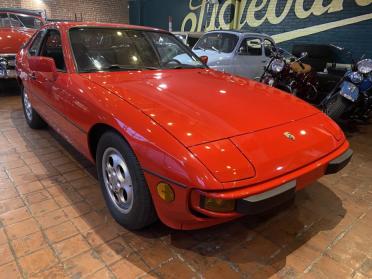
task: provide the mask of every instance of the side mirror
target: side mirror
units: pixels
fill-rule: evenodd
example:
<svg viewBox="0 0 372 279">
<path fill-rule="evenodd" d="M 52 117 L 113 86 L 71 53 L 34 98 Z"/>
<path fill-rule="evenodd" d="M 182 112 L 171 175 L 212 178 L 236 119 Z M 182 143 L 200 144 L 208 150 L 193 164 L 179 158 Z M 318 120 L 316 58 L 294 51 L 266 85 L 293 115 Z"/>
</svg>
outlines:
<svg viewBox="0 0 372 279">
<path fill-rule="evenodd" d="M 37 72 L 46 79 L 51 81 L 55 81 L 57 78 L 58 74 L 54 60 L 51 58 L 45 57 L 35 56 L 29 58 L 29 66 L 32 72 Z"/>
<path fill-rule="evenodd" d="M 203 64 L 207 64 L 208 62 L 208 56 L 201 56 L 199 57 Z"/>
</svg>

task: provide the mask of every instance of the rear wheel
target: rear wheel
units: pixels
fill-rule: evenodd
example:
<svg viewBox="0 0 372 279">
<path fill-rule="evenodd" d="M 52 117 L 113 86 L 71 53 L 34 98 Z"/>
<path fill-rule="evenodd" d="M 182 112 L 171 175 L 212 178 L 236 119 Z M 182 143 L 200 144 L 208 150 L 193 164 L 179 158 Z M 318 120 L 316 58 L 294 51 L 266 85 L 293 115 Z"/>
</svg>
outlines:
<svg viewBox="0 0 372 279">
<path fill-rule="evenodd" d="M 350 105 L 350 101 L 349 101 L 340 95 L 338 93 L 336 96 L 331 99 L 328 103 L 326 107 L 326 114 L 330 117 L 337 122 L 338 121 L 340 121 L 342 116 Z"/>
<path fill-rule="evenodd" d="M 27 90 L 23 87 L 22 88 L 22 94 L 21 92 L 22 99 L 23 109 L 27 124 L 28 124 L 30 128 L 35 129 L 40 129 L 45 127 L 46 125 L 45 121 L 41 118 L 39 114 L 33 109 Z"/>
<path fill-rule="evenodd" d="M 114 132 L 107 132 L 101 137 L 99 141 L 96 155 L 97 169 L 98 176 L 106 203 L 112 215 L 117 222 L 128 229 L 141 229 L 155 222 L 157 218 L 150 192 L 136 156 L 126 141 L 121 136 Z"/>
</svg>

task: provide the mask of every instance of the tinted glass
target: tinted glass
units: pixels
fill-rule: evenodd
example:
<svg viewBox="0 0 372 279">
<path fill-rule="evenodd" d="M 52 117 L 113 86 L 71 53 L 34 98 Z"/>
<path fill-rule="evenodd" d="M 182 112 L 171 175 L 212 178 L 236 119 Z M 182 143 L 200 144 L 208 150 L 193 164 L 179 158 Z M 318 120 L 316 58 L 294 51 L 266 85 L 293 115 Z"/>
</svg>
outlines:
<svg viewBox="0 0 372 279">
<path fill-rule="evenodd" d="M 56 30 L 49 30 L 43 41 L 42 47 L 40 52 L 40 56 L 49 57 L 53 59 L 55 63 L 57 69 L 63 71 L 66 69 L 64 59 L 62 47 L 61 40 L 60 32 Z"/>
<path fill-rule="evenodd" d="M 18 18 L 24 27 L 36 29 L 38 29 L 43 25 L 41 20 L 35 17 L 26 15 L 17 15 Z"/>
<path fill-rule="evenodd" d="M 35 38 L 31 44 L 30 48 L 29 49 L 29 53 L 31 56 L 35 56 L 38 55 L 40 47 L 42 42 L 43 36 L 45 32 L 44 29 L 37 34 Z"/>
<path fill-rule="evenodd" d="M 205 67 L 193 53 L 171 34 L 159 32 L 136 30 L 128 30 L 112 28 L 81 28 L 70 30 L 70 39 L 77 67 L 79 72 L 104 71 L 127 70 L 146 69 L 171 68 L 175 69 L 182 68 L 186 68 Z"/>
<path fill-rule="evenodd" d="M 8 15 L 5 13 L 0 13 L 0 27 L 7 28 L 7 27 L 11 27 L 10 21 Z"/>
<path fill-rule="evenodd" d="M 196 44 L 194 48 L 194 49 L 211 50 L 212 50 L 225 53 L 230 53 L 234 50 L 239 39 L 237 35 L 225 33 L 211 33 L 203 36 Z"/>
<path fill-rule="evenodd" d="M 16 16 L 13 14 L 9 14 L 9 16 L 12 28 L 13 27 L 21 27 L 22 25 L 20 21 L 18 20 L 17 16 Z"/>
</svg>

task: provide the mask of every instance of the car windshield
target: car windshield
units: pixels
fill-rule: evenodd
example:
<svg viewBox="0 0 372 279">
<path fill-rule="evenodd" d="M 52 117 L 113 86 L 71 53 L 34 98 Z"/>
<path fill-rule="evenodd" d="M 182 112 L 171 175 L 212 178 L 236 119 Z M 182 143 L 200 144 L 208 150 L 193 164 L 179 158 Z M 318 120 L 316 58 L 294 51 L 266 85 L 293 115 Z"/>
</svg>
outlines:
<svg viewBox="0 0 372 279">
<path fill-rule="evenodd" d="M 35 29 L 39 29 L 43 24 L 41 20 L 39 18 L 27 15 L 23 15 L 19 14 L 17 15 L 16 15 L 19 20 L 24 27 Z"/>
<path fill-rule="evenodd" d="M 227 53 L 231 53 L 235 48 L 240 38 L 236 35 L 227 33 L 210 33 L 205 35 L 196 43 L 196 44 L 194 48 L 196 50 L 200 49 L 203 50 L 211 50 L 219 52 Z"/>
<path fill-rule="evenodd" d="M 79 72 L 115 71 L 136 70 L 142 70 L 200 68 L 206 67 L 193 53 L 176 38 L 169 33 L 152 31 L 119 29 L 115 28 L 72 28 L 69 33 L 72 48 L 77 67 Z"/>
</svg>

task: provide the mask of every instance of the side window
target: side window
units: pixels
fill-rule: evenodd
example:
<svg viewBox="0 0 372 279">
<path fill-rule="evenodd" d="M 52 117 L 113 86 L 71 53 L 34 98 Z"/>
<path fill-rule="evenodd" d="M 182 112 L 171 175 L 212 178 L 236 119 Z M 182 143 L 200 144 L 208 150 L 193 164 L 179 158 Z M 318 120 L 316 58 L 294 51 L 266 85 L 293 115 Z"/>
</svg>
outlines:
<svg viewBox="0 0 372 279">
<path fill-rule="evenodd" d="M 39 51 L 45 31 L 43 30 L 39 32 L 38 33 L 35 37 L 35 38 L 31 44 L 31 45 L 28 52 L 32 56 L 37 56 L 39 52 Z"/>
<path fill-rule="evenodd" d="M 244 39 L 239 49 L 239 53 L 251 56 L 262 56 L 262 44 L 260 39 L 256 38 L 247 38 L 245 39 Z"/>
<path fill-rule="evenodd" d="M 64 71 L 66 70 L 65 64 L 62 47 L 60 32 L 57 30 L 49 30 L 44 39 L 42 45 L 41 50 L 39 55 L 41 56 L 48 57 L 52 58 L 55 62 L 55 63 L 57 70 Z"/>
<path fill-rule="evenodd" d="M 10 21 L 7 13 L 0 13 L 0 27 L 7 28 L 11 27 Z"/>
<path fill-rule="evenodd" d="M 9 14 L 10 22 L 12 27 L 21 27 L 23 26 L 21 22 L 19 20 L 16 15 L 12 14 Z"/>
<path fill-rule="evenodd" d="M 270 57 L 272 54 L 274 50 L 275 53 L 275 45 L 270 41 L 271 40 L 265 39 L 263 44 L 264 46 L 265 56 Z"/>
</svg>

